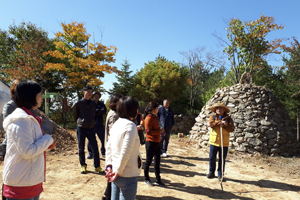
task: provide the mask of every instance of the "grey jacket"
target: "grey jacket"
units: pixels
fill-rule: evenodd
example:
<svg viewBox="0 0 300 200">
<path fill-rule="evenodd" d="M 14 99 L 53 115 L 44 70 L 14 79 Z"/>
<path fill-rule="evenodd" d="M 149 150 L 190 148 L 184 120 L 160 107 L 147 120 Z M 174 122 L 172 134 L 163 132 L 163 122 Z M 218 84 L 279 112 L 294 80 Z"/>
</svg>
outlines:
<svg viewBox="0 0 300 200">
<path fill-rule="evenodd" d="M 91 129 L 89 128 L 94 128 L 95 124 L 95 120 L 94 118 L 95 116 L 96 104 L 95 102 L 91 100 L 81 99 L 74 105 L 73 111 L 74 119 L 77 123 L 77 127 Z"/>
<path fill-rule="evenodd" d="M 11 100 L 4 105 L 2 115 L 3 113 L 3 120 L 14 111 L 17 107 L 13 100 Z M 7 136 L 5 134 L 5 138 L 2 143 L 4 145 L 6 145 L 7 141 L 6 140 Z"/>
</svg>

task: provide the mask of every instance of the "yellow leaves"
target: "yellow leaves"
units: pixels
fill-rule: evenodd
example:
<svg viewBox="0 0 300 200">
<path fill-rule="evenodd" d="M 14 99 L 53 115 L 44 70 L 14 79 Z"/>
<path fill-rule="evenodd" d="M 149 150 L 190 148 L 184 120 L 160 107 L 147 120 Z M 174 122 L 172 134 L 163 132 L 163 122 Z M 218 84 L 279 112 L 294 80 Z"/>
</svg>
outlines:
<svg viewBox="0 0 300 200">
<path fill-rule="evenodd" d="M 63 33 L 59 32 L 54 34 L 56 35 L 54 36 L 58 37 L 62 37 L 63 35 Z"/>
<path fill-rule="evenodd" d="M 85 30 L 84 25 L 83 23 L 72 22 L 72 24 L 67 24 L 61 23 L 61 24 L 63 28 L 63 34 L 60 34 L 62 38 L 63 37 L 68 37 L 77 38 L 78 41 L 87 41 L 89 39 L 90 35 L 89 33 L 87 36 L 86 32 L 86 28 Z"/>
<path fill-rule="evenodd" d="M 52 56 L 50 57 L 61 59 L 60 63 L 48 63 L 45 67 L 46 70 L 52 70 L 57 71 L 64 72 L 65 80 L 66 82 L 63 84 L 67 87 L 74 87 L 78 88 L 87 83 L 91 85 L 97 86 L 104 83 L 98 78 L 105 76 L 103 73 L 116 73 L 120 75 L 122 73 L 114 66 L 108 65 L 107 63 L 115 62 L 114 56 L 115 56 L 117 49 L 115 46 L 106 46 L 100 43 L 88 43 L 88 40 L 91 34 L 87 34 L 83 23 L 72 22 L 71 24 L 67 24 L 61 23 L 63 31 L 55 34 L 60 40 L 54 43 L 57 50 L 45 52 L 43 55 L 46 56 Z"/>
<path fill-rule="evenodd" d="M 64 64 L 60 63 L 47 63 L 44 68 L 46 71 L 52 70 L 59 71 L 64 71 L 66 68 Z"/>
<path fill-rule="evenodd" d="M 77 51 L 80 52 L 85 50 L 82 48 L 77 47 L 73 47 L 73 51 Z"/>
</svg>

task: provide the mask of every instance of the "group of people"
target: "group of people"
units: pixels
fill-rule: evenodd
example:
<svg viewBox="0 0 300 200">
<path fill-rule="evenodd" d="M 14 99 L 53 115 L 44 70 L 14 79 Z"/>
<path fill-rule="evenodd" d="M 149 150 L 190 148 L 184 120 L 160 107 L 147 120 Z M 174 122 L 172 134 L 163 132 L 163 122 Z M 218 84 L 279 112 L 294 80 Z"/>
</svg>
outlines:
<svg viewBox="0 0 300 200">
<path fill-rule="evenodd" d="M 169 106 L 169 100 L 164 100 L 163 106 L 159 107 L 159 104 L 153 101 L 149 103 L 145 109 L 144 116 L 139 112 L 139 104 L 137 100 L 132 97 L 115 94 L 111 96 L 108 106 L 110 110 L 107 115 L 105 128 L 103 125 L 103 116 L 106 112 L 106 108 L 104 104 L 99 101 L 101 94 L 97 92 L 93 93 L 92 87 L 85 87 L 83 90 L 83 99 L 79 100 L 74 106 L 74 118 L 77 123 L 77 133 L 79 152 L 79 159 L 81 167 L 81 174 L 87 173 L 87 167 L 84 150 L 86 137 L 88 141 L 89 154 L 87 158 L 94 158 L 94 170 L 99 173 L 106 172 L 107 186 L 104 195 L 102 199 L 134 199 L 137 188 L 137 178 L 140 173 L 142 165 L 142 159 L 139 149 L 140 145 L 145 144 L 146 150 L 146 161 L 144 167 L 145 184 L 150 185 L 165 186 L 160 177 L 160 157 L 168 157 L 167 152 L 171 130 L 174 123 L 174 115 L 172 110 Z M 101 151 L 103 157 L 105 154 L 105 171 L 100 166 L 100 162 L 98 149 L 95 134 L 97 134 L 102 143 Z M 154 158 L 155 171 L 156 181 L 152 183 L 149 176 L 149 168 L 153 159 Z M 144 130 L 146 134 L 146 139 L 144 136 Z"/>
<path fill-rule="evenodd" d="M 163 101 L 163 107 L 156 102 L 152 101 L 146 106 L 143 116 L 139 111 L 139 103 L 135 98 L 118 94 L 111 95 L 108 107 L 111 109 L 107 114 L 105 126 L 103 116 L 107 111 L 106 107 L 100 100 L 101 94 L 93 91 L 92 87 L 84 87 L 83 92 L 83 98 L 75 104 L 73 110 L 74 118 L 77 124 L 77 134 L 79 154 L 79 159 L 82 174 L 87 173 L 87 165 L 85 161 L 85 139 L 88 138 L 88 159 L 94 159 L 94 171 L 101 173 L 106 173 L 107 185 L 104 195 L 102 199 L 124 200 L 135 199 L 137 188 L 138 177 L 142 169 L 142 159 L 139 146 L 145 144 L 146 152 L 146 160 L 144 164 L 144 182 L 150 186 L 154 185 L 164 187 L 160 174 L 160 163 L 161 157 L 168 157 L 167 152 L 171 130 L 174 124 L 174 115 L 168 99 Z M 12 199 L 38 200 L 43 188 L 42 184 L 45 180 L 46 164 L 46 150 L 55 148 L 57 142 L 49 135 L 44 133 L 42 128 L 41 119 L 34 114 L 36 109 L 40 107 L 42 102 L 41 88 L 39 84 L 33 81 L 23 80 L 15 80 L 10 88 L 12 101 L 8 102 L 4 107 L 3 112 L 5 118 L 3 124 L 6 135 L 5 139 L 6 143 L 6 150 L 3 175 L 3 198 Z M 223 175 L 229 142 L 229 133 L 234 130 L 233 119 L 227 114 L 231 111 L 223 103 L 214 105 L 211 109 L 215 114 L 210 117 L 209 122 L 211 129 L 209 142 L 210 146 L 208 178 L 215 178 L 216 156 L 219 151 L 218 177 L 223 180 Z M 105 159 L 105 169 L 100 168 L 100 156 L 96 137 L 96 133 L 101 141 L 101 154 Z M 149 170 L 154 157 L 155 182 L 150 181 Z M 220 139 L 220 133 L 223 129 L 223 138 Z"/>
</svg>

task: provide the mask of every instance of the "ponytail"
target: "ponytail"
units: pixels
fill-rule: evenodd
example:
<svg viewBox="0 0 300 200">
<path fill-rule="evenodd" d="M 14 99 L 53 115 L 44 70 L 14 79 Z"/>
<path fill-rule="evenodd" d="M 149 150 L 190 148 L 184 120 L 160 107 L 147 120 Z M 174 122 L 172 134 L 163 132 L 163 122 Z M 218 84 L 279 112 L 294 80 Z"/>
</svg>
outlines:
<svg viewBox="0 0 300 200">
<path fill-rule="evenodd" d="M 149 103 L 145 109 L 144 113 L 144 117 L 145 117 L 152 112 L 152 110 L 156 109 L 159 105 L 157 102 L 153 101 L 149 102 Z"/>
</svg>

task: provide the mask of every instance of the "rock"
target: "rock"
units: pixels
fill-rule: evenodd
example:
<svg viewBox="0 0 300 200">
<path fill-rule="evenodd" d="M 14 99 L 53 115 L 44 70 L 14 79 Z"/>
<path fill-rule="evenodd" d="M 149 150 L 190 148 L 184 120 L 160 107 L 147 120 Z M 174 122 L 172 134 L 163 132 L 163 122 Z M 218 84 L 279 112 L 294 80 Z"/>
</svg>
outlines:
<svg viewBox="0 0 300 200">
<path fill-rule="evenodd" d="M 262 147 L 258 146 L 256 146 L 253 148 L 257 151 L 261 152 L 262 151 Z"/>
<path fill-rule="evenodd" d="M 235 131 L 236 133 L 240 133 L 243 132 L 243 129 L 236 128 Z"/>
<path fill-rule="evenodd" d="M 254 134 L 250 133 L 245 133 L 245 138 L 250 138 L 254 137 Z"/>
<path fill-rule="evenodd" d="M 183 138 L 184 136 L 184 134 L 182 133 L 178 133 L 178 138 Z"/>
<path fill-rule="evenodd" d="M 243 130 L 246 132 L 253 132 L 254 130 L 254 128 L 252 127 L 247 127 L 247 128 Z"/>
<path fill-rule="evenodd" d="M 278 153 L 282 152 L 279 150 L 281 149 L 276 148 L 272 148 L 270 151 L 271 154 Z"/>
<path fill-rule="evenodd" d="M 262 144 L 262 141 L 257 138 L 248 138 L 247 141 L 248 143 L 254 146 L 258 146 Z"/>
<path fill-rule="evenodd" d="M 207 141 L 209 140 L 209 135 L 203 135 L 202 138 L 202 140 Z"/>
<path fill-rule="evenodd" d="M 237 151 L 244 152 L 246 151 L 246 147 L 242 146 L 240 146 L 236 148 Z"/>
<path fill-rule="evenodd" d="M 199 127 L 195 126 L 193 127 L 192 128 L 193 131 L 198 131 L 199 129 Z"/>
<path fill-rule="evenodd" d="M 252 121 L 250 122 L 246 122 L 246 123 L 248 126 L 257 127 L 257 123 L 258 124 L 256 121 Z"/>
<path fill-rule="evenodd" d="M 232 103 L 230 103 L 226 106 L 229 107 L 231 109 L 232 108 L 236 106 Z"/>
<path fill-rule="evenodd" d="M 274 139 L 270 139 L 272 140 L 269 140 L 268 145 L 274 145 L 275 144 L 275 140 Z"/>
<path fill-rule="evenodd" d="M 274 134 L 268 134 L 267 136 L 267 140 L 270 140 L 276 137 Z"/>
<path fill-rule="evenodd" d="M 234 120 L 234 123 L 240 124 L 244 123 L 243 120 L 239 119 L 235 119 L 237 120 Z"/>
<path fill-rule="evenodd" d="M 204 114 L 200 114 L 200 116 L 202 119 L 206 117 L 206 115 Z"/>
<path fill-rule="evenodd" d="M 201 122 L 202 122 L 202 118 L 198 117 L 194 119 L 196 120 L 194 121 Z"/>
<path fill-rule="evenodd" d="M 239 92 L 234 92 L 233 91 L 229 92 L 230 97 L 232 95 L 239 95 Z"/>
<path fill-rule="evenodd" d="M 270 126 L 272 123 L 270 121 L 262 120 L 260 121 L 261 125 L 266 126 Z"/>
<path fill-rule="evenodd" d="M 244 137 L 238 137 L 236 140 L 237 144 L 238 142 L 239 144 L 244 142 Z"/>
</svg>

